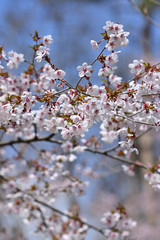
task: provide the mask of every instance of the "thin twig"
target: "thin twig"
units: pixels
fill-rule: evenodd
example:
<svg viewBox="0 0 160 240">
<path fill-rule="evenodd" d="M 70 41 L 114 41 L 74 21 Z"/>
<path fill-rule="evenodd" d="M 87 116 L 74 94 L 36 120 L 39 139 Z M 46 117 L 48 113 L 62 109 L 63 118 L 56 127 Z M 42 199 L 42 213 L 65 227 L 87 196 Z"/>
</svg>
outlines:
<svg viewBox="0 0 160 240">
<path fill-rule="evenodd" d="M 146 13 L 143 12 L 132 0 L 128 0 L 134 8 L 135 9 L 139 12 L 152 24 L 159 28 L 160 28 L 160 25 L 155 21 Z M 152 1 L 154 0 L 149 0 Z"/>
<path fill-rule="evenodd" d="M 125 119 L 135 124 L 135 123 L 143 125 L 151 126 L 156 127 L 156 126 L 160 126 L 160 124 L 155 125 L 157 124 L 155 124 L 143 122 L 131 119 L 132 118 L 128 118 L 128 117 L 123 115 L 117 114 L 117 116 Z"/>
<path fill-rule="evenodd" d="M 20 139 L 20 138 L 15 140 L 7 141 L 9 142 L 4 142 L 0 143 L 0 147 L 9 146 L 13 145 L 14 144 L 19 144 L 23 143 L 28 144 L 32 142 L 46 141 L 54 143 L 61 144 L 63 143 L 63 141 L 55 139 L 51 139 L 52 135 L 48 135 L 50 136 L 42 137 L 38 137 L 40 138 L 36 137 L 31 139 Z"/>
<path fill-rule="evenodd" d="M 88 226 L 88 228 L 92 229 L 102 234 L 103 236 L 104 234 L 103 230 L 93 225 L 82 220 L 78 217 L 75 217 L 63 212 L 63 211 L 60 210 L 52 206 L 41 200 L 40 200 L 32 195 L 33 194 L 28 193 L 25 191 L 24 191 L 18 187 L 16 186 L 14 186 L 14 187 L 17 192 L 22 192 L 20 193 L 30 196 L 28 197 L 32 197 L 33 201 L 40 204 L 41 205 L 63 216 L 65 216 L 70 219 L 77 221 L 83 224 Z M 6 182 L 9 182 L 9 180 L 5 177 L 1 175 L 0 174 L 0 179 Z"/>
<path fill-rule="evenodd" d="M 38 138 L 38 137 L 31 139 L 24 140 L 22 139 L 13 140 L 8 142 L 4 142 L 0 143 L 0 147 L 5 146 L 12 146 L 13 144 L 17 144 L 28 143 L 28 144 L 32 142 L 45 141 L 52 143 L 54 143 L 62 145 L 64 142 L 65 141 L 54 139 L 52 139 L 52 133 L 50 136 Z M 111 158 L 121 162 L 129 164 L 133 164 L 133 165 L 147 169 L 147 167 L 143 165 L 140 165 L 133 161 L 114 155 L 108 153 L 112 151 L 114 151 L 117 147 L 118 149 L 118 145 L 116 145 L 116 146 L 110 149 L 102 150 L 92 149 L 88 148 L 84 151 L 86 151 L 99 154 L 110 157 Z"/>
<path fill-rule="evenodd" d="M 149 128 L 145 131 L 138 135 L 135 140 L 139 139 L 140 138 L 145 135 L 145 134 L 153 129 L 151 126 L 150 128 Z"/>
<path fill-rule="evenodd" d="M 143 94 L 142 97 L 147 97 L 160 96 L 160 93 L 153 93 L 149 94 Z"/>
<path fill-rule="evenodd" d="M 91 67 L 98 59 L 99 61 L 99 58 L 106 48 L 105 46 L 101 51 L 97 57 L 90 65 Z M 81 81 L 85 76 L 84 76 L 82 77 L 81 77 L 77 83 L 75 88 L 77 89 Z"/>
<path fill-rule="evenodd" d="M 160 5 L 160 2 L 159 2 L 155 0 L 148 0 L 151 2 L 157 5 Z"/>
<path fill-rule="evenodd" d="M 146 165 L 136 163 L 135 161 L 128 160 L 128 159 L 117 156 L 118 155 L 113 155 L 107 152 L 108 151 L 103 151 L 91 149 L 87 148 L 86 151 L 88 151 L 94 153 L 103 155 L 108 156 L 108 157 L 121 162 L 132 165 L 146 169 L 148 169 L 148 167 L 144 166 Z"/>
</svg>

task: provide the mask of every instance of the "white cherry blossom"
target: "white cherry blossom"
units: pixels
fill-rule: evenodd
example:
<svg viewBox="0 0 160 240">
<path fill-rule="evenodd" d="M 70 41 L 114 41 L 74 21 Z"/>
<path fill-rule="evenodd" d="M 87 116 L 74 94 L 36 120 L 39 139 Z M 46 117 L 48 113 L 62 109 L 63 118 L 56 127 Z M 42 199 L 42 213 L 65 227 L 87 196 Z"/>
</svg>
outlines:
<svg viewBox="0 0 160 240">
<path fill-rule="evenodd" d="M 90 77 L 91 75 L 92 66 L 88 65 L 85 61 L 82 65 L 83 66 L 78 66 L 77 69 L 79 71 L 78 75 L 81 77 L 85 77 L 83 76 L 87 77 Z"/>
<path fill-rule="evenodd" d="M 99 78 L 100 77 L 104 77 L 103 76 L 107 77 L 112 73 L 112 69 L 108 66 L 101 68 L 98 73 Z"/>
<path fill-rule="evenodd" d="M 130 72 L 133 74 L 138 74 L 142 73 L 145 69 L 145 67 L 143 63 L 145 62 L 141 59 L 142 60 L 134 60 L 132 61 L 134 62 L 129 64 Z"/>
<path fill-rule="evenodd" d="M 47 48 L 42 46 L 41 45 L 36 53 L 37 55 L 35 59 L 36 59 L 38 63 L 42 61 L 42 59 L 44 56 L 49 54 L 49 48 Z"/>
<path fill-rule="evenodd" d="M 97 50 L 98 52 L 99 45 L 98 47 L 98 43 L 94 40 L 91 40 L 90 42 L 93 50 Z"/>
<path fill-rule="evenodd" d="M 18 68 L 20 63 L 23 62 L 24 62 L 24 55 L 23 54 L 19 54 L 13 51 L 9 51 L 11 52 L 8 52 L 9 58 L 10 59 L 7 64 L 7 67 L 10 69 L 14 68 Z"/>
<path fill-rule="evenodd" d="M 53 41 L 53 39 L 51 35 L 47 35 L 43 37 L 43 43 L 46 47 L 50 47 L 49 46 Z"/>
</svg>

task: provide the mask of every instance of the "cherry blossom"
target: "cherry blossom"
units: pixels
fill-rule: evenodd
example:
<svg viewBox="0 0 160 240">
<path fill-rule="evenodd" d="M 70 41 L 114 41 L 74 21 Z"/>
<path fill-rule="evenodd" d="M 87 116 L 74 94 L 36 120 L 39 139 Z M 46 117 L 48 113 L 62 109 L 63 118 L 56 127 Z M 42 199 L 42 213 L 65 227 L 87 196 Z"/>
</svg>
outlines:
<svg viewBox="0 0 160 240">
<path fill-rule="evenodd" d="M 99 70 L 98 75 L 100 77 L 104 76 L 108 77 L 112 72 L 112 69 L 108 66 L 106 67 L 104 67 Z"/>
<path fill-rule="evenodd" d="M 47 47 L 49 47 L 49 43 L 50 45 L 53 41 L 53 39 L 51 35 L 46 35 L 48 36 L 44 36 L 43 39 L 43 44 Z"/>
<path fill-rule="evenodd" d="M 38 63 L 42 61 L 42 59 L 44 56 L 49 54 L 49 48 L 47 48 L 42 46 L 41 45 L 36 53 L 37 55 L 35 59 L 36 59 Z"/>
<path fill-rule="evenodd" d="M 62 80 L 66 74 L 65 71 L 61 70 L 57 70 L 56 72 L 55 70 L 55 79 L 59 79 Z"/>
<path fill-rule="evenodd" d="M 8 61 L 7 65 L 9 69 L 15 68 L 19 68 L 18 67 L 21 62 L 24 62 L 24 55 L 23 54 L 19 54 L 13 51 L 9 51 L 11 52 L 8 52 L 9 57 L 9 61 Z"/>
<path fill-rule="evenodd" d="M 129 32 L 124 32 L 123 27 L 123 25 L 116 23 L 112 23 L 114 22 L 107 21 L 105 26 L 102 28 L 106 31 L 110 38 L 109 39 L 108 43 L 106 45 L 106 49 L 107 47 L 109 52 L 111 52 L 113 49 L 116 50 L 121 46 L 125 46 L 124 47 L 129 43 L 129 39 L 128 41 L 127 37 L 129 34 Z"/>
<path fill-rule="evenodd" d="M 117 61 L 118 63 L 118 54 L 116 54 L 122 52 L 121 51 L 115 52 L 107 56 L 106 55 L 105 62 L 108 66 L 108 63 L 110 65 L 114 65 Z"/>
<path fill-rule="evenodd" d="M 151 172 L 147 173 L 144 175 L 144 177 L 147 181 L 148 179 L 149 184 L 155 189 L 158 190 L 160 189 L 160 174 L 158 173 L 149 173 Z"/>
<path fill-rule="evenodd" d="M 131 234 L 131 230 L 136 227 L 137 223 L 130 218 L 128 218 L 127 213 L 120 207 L 116 208 L 118 209 L 111 211 L 113 212 L 106 211 L 108 212 L 104 213 L 103 217 L 101 220 L 102 223 L 106 225 L 106 229 L 104 231 L 104 235 L 110 240 L 128 239 L 128 238 Z"/>
<path fill-rule="evenodd" d="M 140 62 L 139 60 L 134 60 L 132 64 L 131 62 L 129 65 L 130 70 L 131 68 L 130 72 L 133 74 L 139 74 L 143 72 L 145 68 L 144 63 L 144 62 L 141 58 Z"/>
<path fill-rule="evenodd" d="M 98 52 L 99 45 L 98 47 L 98 43 L 94 40 L 91 40 L 90 42 L 93 50 L 97 50 Z"/>
<path fill-rule="evenodd" d="M 122 165 L 122 168 L 125 173 L 130 176 L 134 177 L 135 175 L 135 171 L 134 173 L 133 169 L 134 171 L 133 166 Z"/>
<path fill-rule="evenodd" d="M 116 34 L 120 32 L 123 32 L 123 25 L 109 21 L 106 21 L 106 25 L 102 28 L 110 35 L 112 34 Z"/>
<path fill-rule="evenodd" d="M 115 226 L 118 222 L 120 218 L 120 214 L 117 212 L 113 213 L 113 214 L 109 212 L 106 212 L 101 220 L 102 223 L 106 224 L 108 228 L 111 228 Z"/>
<path fill-rule="evenodd" d="M 83 66 L 78 66 L 77 69 L 79 71 L 78 75 L 81 77 L 87 76 L 85 77 L 90 77 L 91 75 L 92 66 L 88 65 L 85 61 L 82 65 Z"/>
<path fill-rule="evenodd" d="M 109 80 L 111 84 L 115 87 L 119 86 L 121 83 L 122 78 L 113 74 L 110 74 L 109 76 Z"/>
</svg>

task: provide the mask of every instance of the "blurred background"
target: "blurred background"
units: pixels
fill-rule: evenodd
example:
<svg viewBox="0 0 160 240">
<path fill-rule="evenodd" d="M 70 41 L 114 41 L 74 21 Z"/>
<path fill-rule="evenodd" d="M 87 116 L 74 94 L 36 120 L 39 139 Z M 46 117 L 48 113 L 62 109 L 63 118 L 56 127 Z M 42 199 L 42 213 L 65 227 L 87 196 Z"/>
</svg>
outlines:
<svg viewBox="0 0 160 240">
<path fill-rule="evenodd" d="M 32 55 L 32 50 L 27 47 L 33 44 L 30 34 L 34 34 L 34 30 L 38 30 L 40 36 L 52 34 L 54 42 L 51 46 L 51 59 L 56 66 L 66 71 L 67 75 L 67 80 L 74 84 L 78 81 L 78 76 L 76 68 L 84 62 L 91 63 L 98 54 L 92 50 L 90 43 L 91 39 L 98 41 L 101 40 L 101 36 L 102 28 L 107 20 L 120 23 L 124 25 L 124 30 L 130 32 L 129 38 L 130 44 L 124 48 L 119 56 L 118 71 L 117 75 L 122 76 L 125 80 L 131 77 L 127 68 L 128 64 L 135 59 L 142 59 L 150 62 L 154 64 L 160 61 L 160 1 L 156 0 L 88 0 L 18 0 L 0 0 L 0 45 L 3 45 L 6 52 L 13 50 L 19 53 L 24 53 L 26 59 L 30 59 Z M 131 179 L 120 172 L 120 165 L 117 163 L 113 165 L 107 162 L 108 168 L 105 175 L 99 179 L 96 185 L 97 179 L 92 182 L 90 190 L 86 197 L 82 197 L 79 201 L 81 205 L 81 213 L 86 215 L 91 222 L 96 224 L 103 214 L 104 209 L 109 210 L 114 207 L 117 202 L 124 204 L 129 210 L 130 216 L 139 223 L 136 230 L 137 239 L 146 240 L 146 239 L 159 240 L 159 235 L 160 211 L 159 204 L 160 196 L 144 183 L 141 171 L 137 171 L 135 179 Z M 153 162 L 159 155 L 159 146 L 158 133 L 154 141 L 150 134 L 137 144 L 142 153 L 139 157 L 144 162 Z M 102 238 L 91 231 L 90 232 L 87 239 L 99 240 Z M 85 156 L 85 161 L 92 161 L 90 154 Z M 93 128 L 91 135 L 97 135 L 97 129 Z M 14 236 L 9 240 L 20 239 L 19 235 Z M 36 237 L 29 238 L 26 232 L 26 239 L 36 239 Z M 21 225 L 18 219 L 17 230 Z M 96 161 L 100 161 L 102 157 L 98 157 Z M 93 80 L 98 84 L 98 78 Z M 3 224 L 0 223 L 0 230 Z M 92 163 L 87 163 L 90 167 Z M 13 223 L 8 223 L 10 227 Z M 19 234 L 19 229 L 16 233 Z"/>
</svg>

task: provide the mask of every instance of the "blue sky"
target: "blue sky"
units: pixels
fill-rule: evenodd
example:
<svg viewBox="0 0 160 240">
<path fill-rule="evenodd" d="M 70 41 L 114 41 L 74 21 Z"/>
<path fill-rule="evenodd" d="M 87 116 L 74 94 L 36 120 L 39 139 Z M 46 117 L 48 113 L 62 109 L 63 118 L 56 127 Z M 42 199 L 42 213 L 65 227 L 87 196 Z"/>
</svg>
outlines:
<svg viewBox="0 0 160 240">
<path fill-rule="evenodd" d="M 54 42 L 51 48 L 51 55 L 58 67 L 62 67 L 67 73 L 69 78 L 74 79 L 77 77 L 76 67 L 85 61 L 90 62 L 96 57 L 96 53 L 91 50 L 90 41 L 92 39 L 97 40 L 101 39 L 100 33 L 107 20 L 118 22 L 124 25 L 124 30 L 131 32 L 129 37 L 130 43 L 127 48 L 123 48 L 121 55 L 121 61 L 122 73 L 126 72 L 126 65 L 134 59 L 141 58 L 143 53 L 142 46 L 142 32 L 146 23 L 146 19 L 132 7 L 128 0 L 118 0 L 110 1 L 106 0 L 98 1 L 94 1 L 62 0 L 58 1 L 54 0 L 49 5 L 47 1 L 35 0 L 6 0 L 1 2 L 0 15 L 0 44 L 4 44 L 6 51 L 13 50 L 24 53 L 26 54 L 26 58 L 30 58 L 32 51 L 27 47 L 33 43 L 29 34 L 34 33 L 36 28 L 42 36 L 50 34 L 53 35 Z M 159 29 L 155 26 L 151 26 L 151 48 L 153 61 L 157 59 L 160 51 L 159 43 L 160 39 Z M 159 8 L 156 9 L 153 16 L 157 22 L 159 19 Z"/>
<path fill-rule="evenodd" d="M 136 12 L 127 0 L 119 0 L 109 1 L 105 0 L 99 1 L 83 1 L 73 0 L 59 1 L 53 0 L 50 5 L 46 1 L 34 0 L 6 0 L 1 2 L 0 17 L 0 44 L 5 44 L 5 51 L 13 50 L 20 52 L 25 53 L 26 58 L 30 58 L 32 51 L 27 47 L 33 43 L 29 34 L 34 33 L 36 28 L 42 36 L 50 34 L 53 35 L 54 42 L 51 48 L 51 56 L 53 60 L 59 68 L 63 68 L 67 73 L 68 78 L 75 82 L 77 78 L 77 72 L 76 67 L 86 60 L 89 64 L 96 56 L 96 52 L 92 51 L 90 44 L 90 39 L 99 40 L 101 39 L 100 32 L 103 32 L 102 28 L 107 20 L 118 22 L 124 25 L 124 30 L 131 32 L 129 37 L 130 43 L 127 48 L 123 48 L 121 55 L 121 70 L 120 74 L 126 74 L 126 64 L 132 61 L 133 58 L 139 58 L 142 52 L 141 43 L 141 32 L 146 19 L 137 12 Z M 153 46 L 157 45 L 157 40 Z M 154 26 L 153 29 L 155 31 Z"/>
</svg>

